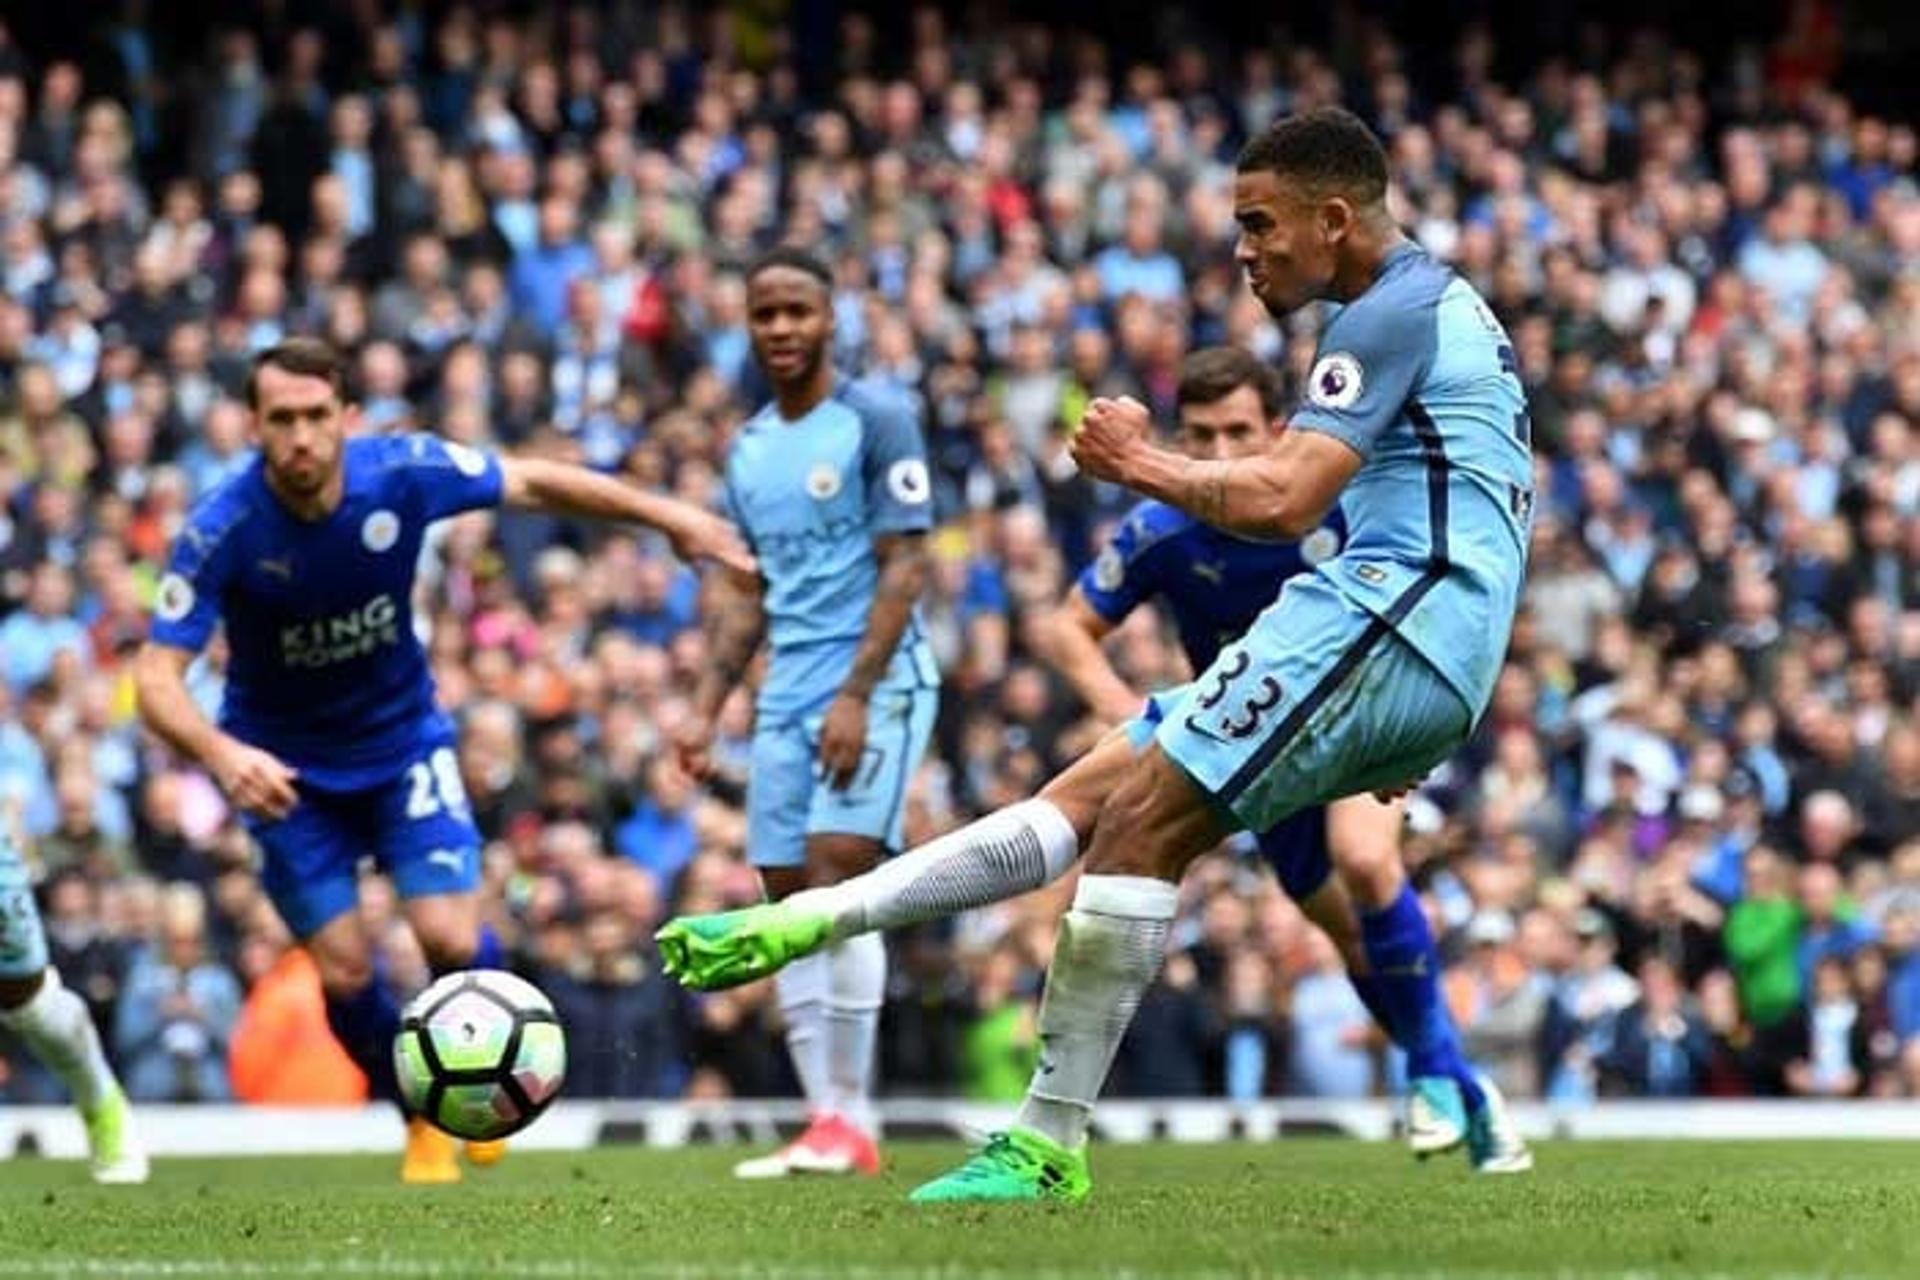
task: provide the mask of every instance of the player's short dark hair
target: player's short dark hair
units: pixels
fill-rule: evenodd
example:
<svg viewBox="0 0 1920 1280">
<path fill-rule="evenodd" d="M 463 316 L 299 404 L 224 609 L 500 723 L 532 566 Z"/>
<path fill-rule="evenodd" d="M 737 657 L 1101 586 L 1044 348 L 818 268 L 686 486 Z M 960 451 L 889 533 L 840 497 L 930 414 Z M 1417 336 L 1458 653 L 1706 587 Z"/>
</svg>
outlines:
<svg viewBox="0 0 1920 1280">
<path fill-rule="evenodd" d="M 336 396 L 344 402 L 347 394 L 346 364 L 339 352 L 330 344 L 322 340 L 308 337 L 292 337 L 284 340 L 258 353 L 253 359 L 245 386 L 246 404 L 252 409 L 258 409 L 258 381 L 260 370 L 270 366 L 292 374 L 322 378 L 329 382 Z"/>
<path fill-rule="evenodd" d="M 1215 346 L 1190 354 L 1181 364 L 1176 403 L 1178 407 L 1213 404 L 1244 386 L 1252 386 L 1259 396 L 1263 411 L 1270 421 L 1280 417 L 1285 407 L 1282 385 L 1278 375 L 1268 364 L 1241 348 L 1233 346 Z"/>
<path fill-rule="evenodd" d="M 767 251 L 749 265 L 744 278 L 749 286 L 758 275 L 768 270 L 779 268 L 790 268 L 812 277 L 831 295 L 834 281 L 831 270 L 823 259 L 806 249 L 792 245 L 779 245 Z"/>
<path fill-rule="evenodd" d="M 1323 107 L 1283 117 L 1247 142 L 1236 160 L 1239 172 L 1271 172 L 1282 177 L 1296 179 L 1317 190 L 1344 195 L 1360 206 L 1372 205 L 1384 200 L 1388 184 L 1388 161 L 1380 140 L 1367 125 L 1349 111 L 1336 107 Z"/>
</svg>

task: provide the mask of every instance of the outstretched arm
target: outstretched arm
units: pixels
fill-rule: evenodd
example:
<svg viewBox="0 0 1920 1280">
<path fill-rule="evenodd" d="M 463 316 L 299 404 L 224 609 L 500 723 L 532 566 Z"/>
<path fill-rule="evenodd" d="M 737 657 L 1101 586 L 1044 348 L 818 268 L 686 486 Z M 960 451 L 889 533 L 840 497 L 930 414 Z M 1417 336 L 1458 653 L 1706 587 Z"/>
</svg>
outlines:
<svg viewBox="0 0 1920 1280">
<path fill-rule="evenodd" d="M 1247 537 L 1297 540 L 1319 526 L 1342 489 L 1362 465 L 1361 456 L 1348 444 L 1320 431 L 1288 430 L 1268 452 L 1255 458 L 1203 462 L 1156 446 L 1150 440 L 1150 416 L 1144 406 L 1129 398 L 1091 402 L 1071 445 L 1074 458 L 1083 470 L 1184 510 L 1209 524 Z"/>
<path fill-rule="evenodd" d="M 731 524 L 716 515 L 677 499 L 650 493 L 579 466 L 543 459 L 501 457 L 502 501 L 506 506 L 595 519 L 628 521 L 652 526 L 667 535 L 679 556 L 689 561 L 710 559 L 728 568 L 751 575 L 756 567 L 752 554 Z"/>
<path fill-rule="evenodd" d="M 863 636 L 850 670 L 827 713 L 821 734 L 820 759 L 831 787 L 842 790 L 853 780 L 865 747 L 868 699 L 885 674 L 929 577 L 930 566 L 924 533 L 912 531 L 880 534 L 873 540 L 879 575 Z"/>
</svg>

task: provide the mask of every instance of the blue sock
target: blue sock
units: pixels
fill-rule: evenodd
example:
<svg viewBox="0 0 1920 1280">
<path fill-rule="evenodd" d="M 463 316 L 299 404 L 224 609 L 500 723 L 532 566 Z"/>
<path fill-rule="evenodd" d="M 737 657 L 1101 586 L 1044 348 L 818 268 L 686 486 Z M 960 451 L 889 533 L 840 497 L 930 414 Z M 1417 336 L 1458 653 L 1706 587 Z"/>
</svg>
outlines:
<svg viewBox="0 0 1920 1280">
<path fill-rule="evenodd" d="M 1389 1035 L 1407 1054 L 1409 1076 L 1442 1076 L 1455 1080 L 1471 1112 L 1484 1106 L 1484 1096 L 1460 1046 L 1459 1039 L 1438 989 L 1440 963 L 1432 934 L 1416 894 L 1409 884 L 1391 904 L 1378 911 L 1360 913 L 1362 938 L 1370 973 L 1354 985 Z"/>
<path fill-rule="evenodd" d="M 367 1077 L 372 1097 L 399 1103 L 399 1094 L 393 1059 L 393 1043 L 400 1026 L 400 1010 L 383 983 L 376 978 L 360 991 L 343 999 L 329 994 L 326 1001 L 328 1021 L 336 1037 L 351 1058 Z"/>
</svg>

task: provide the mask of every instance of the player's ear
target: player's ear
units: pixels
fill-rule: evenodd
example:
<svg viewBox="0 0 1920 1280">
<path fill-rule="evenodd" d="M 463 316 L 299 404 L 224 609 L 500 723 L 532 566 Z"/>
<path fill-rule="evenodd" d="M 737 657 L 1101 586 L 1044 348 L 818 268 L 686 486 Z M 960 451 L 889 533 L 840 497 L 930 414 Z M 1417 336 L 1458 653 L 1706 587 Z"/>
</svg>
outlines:
<svg viewBox="0 0 1920 1280">
<path fill-rule="evenodd" d="M 350 437 L 360 435 L 362 431 L 362 417 L 360 405 L 352 401 L 346 401 L 343 406 L 341 417 L 343 434 Z"/>
<path fill-rule="evenodd" d="M 1337 244 L 1344 240 L 1351 230 L 1355 220 L 1355 209 L 1349 199 L 1342 195 L 1331 195 L 1321 201 L 1319 208 L 1319 222 L 1324 242 L 1330 245 Z"/>
</svg>

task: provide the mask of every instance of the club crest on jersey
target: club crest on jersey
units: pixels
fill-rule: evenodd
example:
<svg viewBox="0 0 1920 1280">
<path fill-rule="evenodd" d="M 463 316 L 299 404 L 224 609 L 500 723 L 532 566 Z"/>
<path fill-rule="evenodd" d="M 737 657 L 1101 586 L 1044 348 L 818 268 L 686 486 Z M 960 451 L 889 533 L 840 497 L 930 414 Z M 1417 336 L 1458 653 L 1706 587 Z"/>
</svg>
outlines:
<svg viewBox="0 0 1920 1280">
<path fill-rule="evenodd" d="M 843 481 L 840 470 L 831 463 L 823 462 L 817 464 L 808 472 L 805 482 L 806 490 L 811 497 L 818 501 L 827 501 L 836 496 L 841 490 Z"/>
<path fill-rule="evenodd" d="M 371 552 L 382 553 L 392 548 L 398 540 L 400 529 L 400 521 L 393 511 L 379 508 L 368 515 L 362 525 L 361 534 L 363 545 Z"/>
<path fill-rule="evenodd" d="M 1123 558 L 1116 549 L 1109 547 L 1101 552 L 1095 561 L 1094 574 L 1094 585 L 1102 591 L 1111 592 L 1118 589 L 1123 583 L 1125 576 L 1125 566 Z"/>
<path fill-rule="evenodd" d="M 181 621 L 192 611 L 195 601 L 195 592 L 190 582 L 180 574 L 168 573 L 159 581 L 155 601 L 155 614 L 160 620 L 171 623 Z"/>
<path fill-rule="evenodd" d="M 1338 554 L 1341 545 L 1338 533 L 1330 527 L 1322 525 L 1310 533 L 1300 542 L 1300 553 L 1303 560 L 1309 567 L 1317 566 Z"/>
<path fill-rule="evenodd" d="M 1362 394 L 1364 379 L 1362 366 L 1356 357 L 1346 352 L 1335 352 L 1321 357 L 1314 365 L 1308 379 L 1308 399 L 1313 405 L 1336 410 L 1345 409 L 1355 404 Z"/>
<path fill-rule="evenodd" d="M 887 484 L 890 493 L 895 500 L 904 505 L 919 505 L 927 502 L 930 496 L 930 477 L 925 463 L 918 458 L 904 458 L 893 463 L 887 472 Z"/>
</svg>

